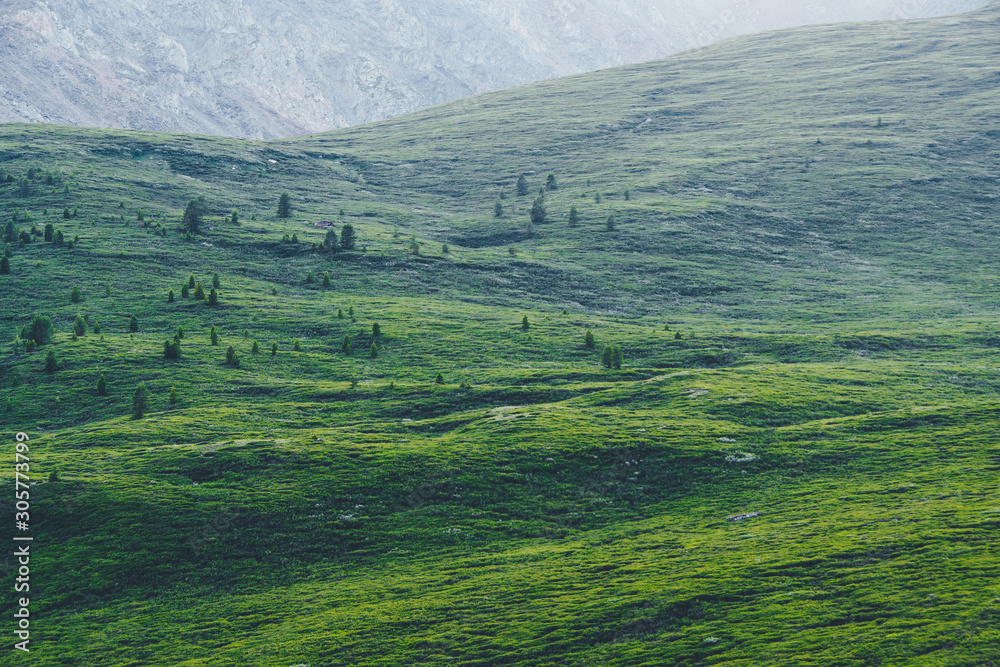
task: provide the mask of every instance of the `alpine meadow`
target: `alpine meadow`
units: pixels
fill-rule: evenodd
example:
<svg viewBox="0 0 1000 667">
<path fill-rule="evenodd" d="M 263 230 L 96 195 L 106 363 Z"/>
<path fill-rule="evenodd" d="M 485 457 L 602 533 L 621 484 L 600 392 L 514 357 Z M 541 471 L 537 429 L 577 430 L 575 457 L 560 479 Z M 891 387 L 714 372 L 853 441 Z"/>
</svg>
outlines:
<svg viewBox="0 0 1000 667">
<path fill-rule="evenodd" d="M 5 650 L 0 664 L 43 666 L 622 665 L 1000 665 L 1000 444 L 1000 5 L 969 13 L 940 19 L 807 27 L 736 38 L 659 61 L 551 80 L 462 99 L 379 123 L 270 141 L 28 124 L 0 124 L 0 274 L 0 419 L 5 426 L 3 520 L 15 543 L 14 433 L 30 436 L 31 654 Z M 10 547 L 2 553 L 4 634 L 13 645 L 19 560 Z"/>
</svg>

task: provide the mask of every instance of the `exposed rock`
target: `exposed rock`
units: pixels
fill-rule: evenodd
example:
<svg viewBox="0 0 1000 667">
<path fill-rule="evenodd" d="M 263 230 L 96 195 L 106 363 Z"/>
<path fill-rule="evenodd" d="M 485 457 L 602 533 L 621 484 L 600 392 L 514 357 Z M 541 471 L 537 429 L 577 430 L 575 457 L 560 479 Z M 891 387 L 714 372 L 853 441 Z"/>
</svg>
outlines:
<svg viewBox="0 0 1000 667">
<path fill-rule="evenodd" d="M 890 18 L 908 18 L 959 11 L 989 4 L 984 0 L 845 1 L 825 10 L 790 0 L 632 0 L 336 0 L 158 0 L 5 0 L 0 8 L 0 121 L 23 121 L 205 133 L 260 138 L 300 134 L 382 119 L 464 96 L 536 80 L 653 59 L 740 33 L 817 22 Z"/>
</svg>

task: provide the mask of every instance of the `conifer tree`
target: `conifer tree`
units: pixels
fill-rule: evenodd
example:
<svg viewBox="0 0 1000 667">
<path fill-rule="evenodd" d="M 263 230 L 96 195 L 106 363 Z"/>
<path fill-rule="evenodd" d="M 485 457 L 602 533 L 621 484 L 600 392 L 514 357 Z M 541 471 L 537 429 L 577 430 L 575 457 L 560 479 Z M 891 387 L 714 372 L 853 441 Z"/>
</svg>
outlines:
<svg viewBox="0 0 1000 667">
<path fill-rule="evenodd" d="M 99 396 L 107 396 L 107 387 L 105 378 L 104 374 L 100 374 L 97 382 L 96 389 L 96 394 Z"/>
<path fill-rule="evenodd" d="M 130 319 L 129 326 L 129 333 L 135 333 L 139 331 L 139 325 L 137 317 L 133 314 Z"/>
<path fill-rule="evenodd" d="M 95 323 L 93 327 L 93 333 L 96 334 L 101 334 L 101 327 L 99 323 L 95 321 Z"/>
<path fill-rule="evenodd" d="M 54 350 L 49 349 L 46 356 L 44 366 L 44 371 L 49 373 L 53 373 L 57 370 L 58 366 L 58 362 Z"/>
<path fill-rule="evenodd" d="M 46 242 L 51 242 L 53 239 L 54 231 L 54 227 L 51 223 L 47 223 L 44 228 L 44 237 L 43 237 Z M 66 213 L 68 214 L 68 209 L 66 209 Z"/>
<path fill-rule="evenodd" d="M 330 275 L 328 271 L 327 271 L 325 272 L 324 273 L 322 283 L 325 288 L 329 288 L 331 285 L 331 280 Z"/>
<path fill-rule="evenodd" d="M 10 259 L 6 256 L 2 256 L 4 257 L 0 257 L 0 275 L 6 275 L 10 274 Z"/>
<path fill-rule="evenodd" d="M 72 303 L 78 303 L 82 300 L 82 296 L 80 290 L 78 286 L 74 286 L 71 290 L 70 297 Z"/>
<path fill-rule="evenodd" d="M 517 182 L 516 188 L 516 192 L 518 196 L 523 196 L 528 194 L 528 188 L 527 181 L 523 173 L 519 178 Z"/>
<path fill-rule="evenodd" d="M 172 288 L 168 290 L 168 292 L 167 299 L 168 303 L 172 303 L 175 301 L 175 297 L 173 289 Z"/>
<path fill-rule="evenodd" d="M 181 296 L 185 299 L 189 298 L 190 293 L 190 289 L 186 283 L 182 286 L 181 292 Z"/>
<path fill-rule="evenodd" d="M 278 346 L 277 343 L 272 343 L 271 350 L 271 355 L 272 357 L 276 356 L 278 350 Z"/>
<path fill-rule="evenodd" d="M 137 387 L 133 395 L 132 404 L 132 418 L 137 420 L 143 418 L 148 406 L 148 391 L 144 382 L 140 382 Z"/>
<path fill-rule="evenodd" d="M 554 173 L 549 173 L 547 177 L 546 184 L 546 190 L 552 191 L 557 189 L 556 177 L 555 177 Z"/>
<path fill-rule="evenodd" d="M 205 301 L 205 293 L 203 288 L 200 282 L 195 285 L 194 290 L 194 298 L 199 301 Z"/>
<path fill-rule="evenodd" d="M 172 386 L 169 393 L 168 398 L 168 403 L 171 405 L 175 405 L 178 401 L 178 397 L 176 389 L 177 388 Z"/>
<path fill-rule="evenodd" d="M 210 291 L 208 298 L 208 306 L 214 306 L 218 305 L 218 294 L 214 286 Z"/>
<path fill-rule="evenodd" d="M 372 326 L 373 338 L 378 338 L 381 334 L 380 324 L 378 322 L 374 322 Z"/>
<path fill-rule="evenodd" d="M 435 379 L 435 384 L 439 385 L 443 385 L 445 382 L 442 374 L 438 373 Z"/>
<path fill-rule="evenodd" d="M 609 345 L 607 345 L 604 350 L 602 357 L 602 363 L 604 367 L 608 368 L 612 368 L 612 347 Z"/>
<path fill-rule="evenodd" d="M 589 329 L 586 331 L 584 344 L 586 348 L 590 349 L 594 349 L 596 345 L 595 339 L 593 334 Z"/>
<path fill-rule="evenodd" d="M 579 222 L 579 216 L 578 211 L 576 206 L 571 206 L 569 214 L 569 227 L 576 227 Z"/>
<path fill-rule="evenodd" d="M 345 334 L 342 344 L 341 349 L 342 352 L 349 355 L 351 352 L 351 338 L 349 334 Z"/>
<path fill-rule="evenodd" d="M 290 196 L 286 191 L 280 195 L 278 204 L 277 217 L 282 218 L 287 218 L 291 216 L 291 203 Z"/>
<path fill-rule="evenodd" d="M 314 276 L 313 271 L 310 270 L 307 274 L 305 281 L 308 284 L 312 284 L 314 281 Z"/>
<path fill-rule="evenodd" d="M 218 346 L 219 342 L 219 337 L 217 328 L 213 325 L 210 332 L 211 346 Z"/>
<path fill-rule="evenodd" d="M 340 239 L 340 247 L 345 250 L 354 250 L 356 245 L 356 240 L 353 226 L 349 224 L 346 224 L 342 227 Z"/>
<path fill-rule="evenodd" d="M 376 343 L 372 342 L 370 349 L 370 357 L 374 359 L 375 358 L 377 358 L 378 354 L 378 349 Z"/>
<path fill-rule="evenodd" d="M 257 341 L 255 340 L 252 345 L 251 352 L 253 355 L 257 355 L 259 352 L 259 346 Z"/>
<path fill-rule="evenodd" d="M 189 276 L 188 283 L 187 283 L 189 288 L 193 289 L 196 285 L 196 281 L 194 276 L 195 275 L 191 274 Z"/>
<path fill-rule="evenodd" d="M 537 224 L 545 223 L 546 217 L 546 212 L 543 197 L 539 196 L 534 201 L 529 215 L 532 223 Z"/>
<path fill-rule="evenodd" d="M 503 215 L 503 204 L 501 200 L 497 199 L 494 206 L 494 218 L 501 218 Z"/>
<path fill-rule="evenodd" d="M 219 289 L 221 285 L 219 276 L 218 272 L 213 274 L 212 284 L 213 288 Z"/>
<path fill-rule="evenodd" d="M 528 330 L 530 326 L 529 321 L 527 315 L 524 315 L 522 319 L 521 328 L 526 331 Z"/>
<path fill-rule="evenodd" d="M 87 331 L 87 327 L 86 322 L 82 316 L 78 314 L 74 321 L 73 326 L 73 330 L 76 335 L 81 336 L 85 335 Z"/>
</svg>

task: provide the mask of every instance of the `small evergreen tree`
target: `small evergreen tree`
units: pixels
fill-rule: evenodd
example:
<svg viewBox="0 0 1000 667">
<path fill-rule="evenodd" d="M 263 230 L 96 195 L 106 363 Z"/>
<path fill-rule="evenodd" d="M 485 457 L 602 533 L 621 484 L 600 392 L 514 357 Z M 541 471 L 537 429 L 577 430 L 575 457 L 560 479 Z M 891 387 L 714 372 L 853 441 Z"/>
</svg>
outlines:
<svg viewBox="0 0 1000 667">
<path fill-rule="evenodd" d="M 10 274 L 10 261 L 7 256 L 3 256 L 0 260 L 0 275 L 6 275 Z"/>
<path fill-rule="evenodd" d="M 64 207 L 63 215 L 64 219 L 69 219 L 71 215 L 69 208 L 68 207 Z M 46 240 L 47 241 L 51 241 L 51 239 L 47 235 Z"/>
<path fill-rule="evenodd" d="M 328 229 L 324 238 L 323 247 L 326 252 L 332 253 L 336 253 L 339 249 L 336 231 L 332 229 Z"/>
<path fill-rule="evenodd" d="M 217 328 L 213 325 L 210 332 L 211 346 L 218 346 L 219 342 L 219 337 Z"/>
<path fill-rule="evenodd" d="M 278 346 L 277 343 L 272 343 L 271 350 L 271 355 L 272 357 L 276 356 L 278 350 Z"/>
<path fill-rule="evenodd" d="M 442 374 L 438 373 L 435 379 L 435 384 L 440 385 L 444 385 L 445 382 Z"/>
<path fill-rule="evenodd" d="M 569 227 L 576 227 L 579 222 L 579 216 L 578 211 L 576 206 L 571 206 L 569 214 Z"/>
<path fill-rule="evenodd" d="M 172 386 L 169 393 L 168 398 L 168 403 L 171 405 L 175 405 L 178 401 L 178 397 L 177 393 L 176 388 Z"/>
<path fill-rule="evenodd" d="M 93 327 L 93 333 L 98 335 L 101 334 L 101 328 L 99 322 L 94 321 L 96 322 L 95 323 Z"/>
<path fill-rule="evenodd" d="M 345 316 L 343 310 L 339 308 L 338 307 L 337 317 L 340 319 L 344 319 Z"/>
<path fill-rule="evenodd" d="M 596 345 L 595 338 L 592 332 L 588 329 L 586 332 L 585 337 L 584 344 L 586 348 L 590 349 L 594 349 Z"/>
<path fill-rule="evenodd" d="M 132 404 L 132 418 L 136 420 L 141 419 L 144 415 L 148 406 L 148 391 L 144 382 L 140 382 L 137 387 L 133 395 Z"/>
<path fill-rule="evenodd" d="M 205 294 L 204 289 L 201 283 L 197 283 L 194 288 L 194 298 L 199 301 L 205 301 Z"/>
<path fill-rule="evenodd" d="M 420 244 L 416 239 L 415 235 L 411 235 L 409 243 L 410 250 L 413 255 L 420 255 Z"/>
<path fill-rule="evenodd" d="M 546 190 L 552 191 L 557 189 L 556 177 L 555 177 L 554 173 L 549 173 L 547 177 L 546 184 Z"/>
<path fill-rule="evenodd" d="M 601 203 L 601 196 L 599 192 L 596 192 L 595 195 L 595 203 Z"/>
<path fill-rule="evenodd" d="M 100 374 L 97 382 L 96 389 L 96 394 L 99 396 L 107 396 L 107 387 L 105 378 L 104 374 Z"/>
<path fill-rule="evenodd" d="M 345 224 L 342 228 L 340 238 L 340 245 L 343 250 L 354 250 L 356 245 L 356 240 L 353 226 L 349 224 Z"/>
<path fill-rule="evenodd" d="M 503 215 L 503 204 L 501 200 L 497 199 L 494 206 L 494 218 L 501 218 Z"/>
<path fill-rule="evenodd" d="M 381 334 L 380 324 L 378 322 L 374 322 L 372 326 L 373 338 L 378 338 Z"/>
<path fill-rule="evenodd" d="M 530 211 L 530 219 L 533 224 L 540 224 L 545 222 L 546 218 L 546 212 L 543 197 L 539 196 L 534 201 Z"/>
<path fill-rule="evenodd" d="M 211 288 L 208 298 L 208 306 L 214 306 L 218 305 L 218 294 L 215 288 Z"/>
<path fill-rule="evenodd" d="M 193 274 L 189 274 L 188 285 L 189 289 L 194 289 L 196 286 L 196 282 L 195 278 Z"/>
<path fill-rule="evenodd" d="M 342 352 L 349 355 L 351 352 L 351 339 L 350 335 L 345 334 L 342 344 L 341 349 Z"/>
<path fill-rule="evenodd" d="M 189 298 L 190 292 L 188 285 L 185 283 L 182 287 L 181 292 L 181 296 L 185 299 Z"/>
<path fill-rule="evenodd" d="M 602 365 L 607 368 L 612 368 L 612 347 L 609 345 L 607 345 L 604 350 L 602 357 Z"/>
<path fill-rule="evenodd" d="M 167 339 L 164 343 L 164 359 L 169 360 L 180 359 L 180 341 L 176 338 L 172 340 Z"/>
<path fill-rule="evenodd" d="M 322 283 L 325 288 L 329 288 L 331 285 L 331 280 L 330 275 L 328 271 L 327 271 L 325 272 L 324 273 Z"/>
<path fill-rule="evenodd" d="M 218 272 L 213 274 L 212 284 L 213 288 L 217 288 L 216 289 L 220 288 L 221 284 Z"/>
<path fill-rule="evenodd" d="M 309 270 L 307 274 L 305 281 L 308 284 L 312 284 L 314 281 L 314 276 L 313 271 Z"/>
<path fill-rule="evenodd" d="M 355 314 L 355 312 L 353 306 L 350 306 L 348 310 L 348 317 L 352 319 L 353 321 Z"/>
<path fill-rule="evenodd" d="M 301 351 L 301 344 L 299 340 L 295 340 L 294 343 L 293 347 L 293 351 L 297 352 Z"/>
<path fill-rule="evenodd" d="M 291 204 L 290 195 L 286 192 L 280 195 L 278 204 L 277 217 L 282 218 L 289 218 L 291 215 Z"/>
<path fill-rule="evenodd" d="M 610 232 L 615 231 L 615 221 L 613 215 L 609 215 L 606 222 L 606 231 Z"/>
<path fill-rule="evenodd" d="M 236 225 L 240 224 L 239 214 L 238 210 L 233 210 L 231 214 L 231 222 Z"/>
<path fill-rule="evenodd" d="M 4 229 L 3 240 L 7 242 L 14 242 L 17 238 L 17 231 L 14 224 L 14 220 L 9 220 L 6 225 Z M 15 214 L 16 217 L 16 211 Z"/>
<path fill-rule="evenodd" d="M 682 339 L 682 335 L 680 332 L 676 332 L 674 338 L 676 340 L 680 340 Z"/>
<path fill-rule="evenodd" d="M 624 199 L 627 201 L 631 200 L 630 199 L 630 191 L 631 190 L 627 189 L 624 192 Z"/>
<path fill-rule="evenodd" d="M 372 342 L 370 349 L 370 357 L 374 359 L 375 358 L 377 358 L 378 354 L 378 349 L 376 343 Z"/>
<path fill-rule="evenodd" d="M 64 241 L 64 235 L 61 230 L 57 229 L 54 233 L 53 244 L 57 246 L 63 245 Z"/>
<path fill-rule="evenodd" d="M 44 228 L 44 237 L 43 237 L 46 242 L 50 242 L 53 240 L 54 232 L 54 227 L 51 223 L 47 223 Z M 68 209 L 66 209 L 66 213 L 68 214 Z"/>
<path fill-rule="evenodd" d="M 517 182 L 516 188 L 516 192 L 518 196 L 523 196 L 528 194 L 528 186 L 526 177 L 522 174 L 519 178 Z"/>
<path fill-rule="evenodd" d="M 175 301 L 175 297 L 173 289 L 172 288 L 168 290 L 168 292 L 167 299 L 168 303 L 172 303 Z"/>
<path fill-rule="evenodd" d="M 82 316 L 78 314 L 74 321 L 73 326 L 73 330 L 76 335 L 81 336 L 85 335 L 87 331 L 87 327 L 86 322 Z"/>
<path fill-rule="evenodd" d="M 226 364 L 231 366 L 235 366 L 235 361 L 238 356 L 233 346 L 229 346 L 226 353 Z"/>
<path fill-rule="evenodd" d="M 620 347 L 615 344 L 612 348 L 611 363 L 614 369 L 619 370 L 622 368 L 623 359 L 623 355 L 622 351 Z"/>
<path fill-rule="evenodd" d="M 175 336 L 178 340 L 184 338 L 184 331 L 182 327 L 183 326 L 178 326 L 177 332 Z"/>
<path fill-rule="evenodd" d="M 35 314 L 27 330 L 22 330 L 22 339 L 30 339 L 37 345 L 43 345 L 50 342 L 52 333 L 52 325 L 51 321 L 48 317 Z"/>
<path fill-rule="evenodd" d="M 200 229 L 203 217 L 207 211 L 207 206 L 205 202 L 204 196 L 199 196 L 197 199 L 189 201 L 183 214 L 181 228 L 191 233 L 197 233 Z"/>
<path fill-rule="evenodd" d="M 137 317 L 134 315 L 132 315 L 129 322 L 129 333 L 135 333 L 139 331 L 139 325 Z"/>
<path fill-rule="evenodd" d="M 521 328 L 526 331 L 528 330 L 530 326 L 529 321 L 527 315 L 524 315 L 522 319 Z"/>
<path fill-rule="evenodd" d="M 78 286 L 74 286 L 71 290 L 70 297 L 72 303 L 78 303 L 82 300 L 82 296 L 80 290 Z"/>
<path fill-rule="evenodd" d="M 259 352 L 259 346 L 257 341 L 255 340 L 252 345 L 251 352 L 253 355 L 257 355 Z"/>
<path fill-rule="evenodd" d="M 44 371 L 48 373 L 53 373 L 57 370 L 58 366 L 58 362 L 54 350 L 50 349 L 46 354 L 44 366 Z"/>
</svg>

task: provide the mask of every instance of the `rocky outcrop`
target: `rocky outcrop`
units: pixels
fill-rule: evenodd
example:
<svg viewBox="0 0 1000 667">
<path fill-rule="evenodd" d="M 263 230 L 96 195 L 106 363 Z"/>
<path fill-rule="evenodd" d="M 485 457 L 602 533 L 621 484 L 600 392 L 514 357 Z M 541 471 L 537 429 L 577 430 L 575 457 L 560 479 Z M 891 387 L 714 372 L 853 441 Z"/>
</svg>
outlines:
<svg viewBox="0 0 1000 667">
<path fill-rule="evenodd" d="M 541 79 L 656 58 L 741 33 L 808 23 L 940 15 L 987 5 L 986 0 L 846 0 L 826 9 L 788 0 L 367 0 L 7 0 L 0 7 L 0 121 L 27 121 L 216 134 L 255 138 L 289 136 L 382 119 L 463 96 Z"/>
</svg>

